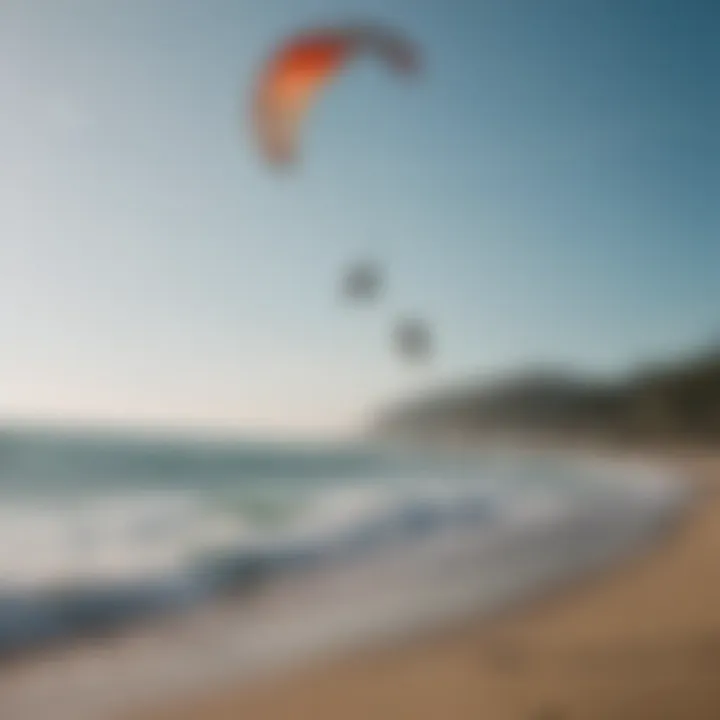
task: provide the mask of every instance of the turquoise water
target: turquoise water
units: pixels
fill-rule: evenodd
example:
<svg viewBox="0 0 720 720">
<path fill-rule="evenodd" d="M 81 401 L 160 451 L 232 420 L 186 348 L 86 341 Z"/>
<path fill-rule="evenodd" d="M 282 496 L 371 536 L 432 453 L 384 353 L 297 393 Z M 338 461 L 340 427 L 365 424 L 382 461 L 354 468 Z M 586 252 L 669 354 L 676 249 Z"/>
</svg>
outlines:
<svg viewBox="0 0 720 720">
<path fill-rule="evenodd" d="M 501 452 L 466 455 L 410 452 L 360 445 L 304 445 L 160 439 L 103 434 L 8 430 L 0 434 L 0 651 L 78 633 L 103 631 L 146 615 L 183 609 L 230 592 L 241 594 L 275 578 L 322 567 L 338 567 L 459 530 L 489 537 L 518 523 L 551 522 L 575 506 L 601 503 L 627 490 L 594 466 L 542 454 L 513 456 Z"/>
</svg>

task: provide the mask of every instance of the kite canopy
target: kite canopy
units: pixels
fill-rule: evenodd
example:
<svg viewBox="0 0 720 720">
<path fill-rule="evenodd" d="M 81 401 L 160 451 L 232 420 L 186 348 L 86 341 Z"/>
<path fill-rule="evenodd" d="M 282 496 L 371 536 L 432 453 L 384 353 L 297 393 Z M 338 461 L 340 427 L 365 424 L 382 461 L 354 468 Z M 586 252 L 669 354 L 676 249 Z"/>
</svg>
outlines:
<svg viewBox="0 0 720 720">
<path fill-rule="evenodd" d="M 253 108 L 255 127 L 263 154 L 273 165 L 287 165 L 296 159 L 300 128 L 309 109 L 319 92 L 344 68 L 347 63 L 361 53 L 369 53 L 378 56 L 392 69 L 403 74 L 414 72 L 420 63 L 414 48 L 403 38 L 387 29 L 374 26 L 350 26 L 331 28 L 320 28 L 303 32 L 288 39 L 273 53 L 260 77 Z"/>
</svg>

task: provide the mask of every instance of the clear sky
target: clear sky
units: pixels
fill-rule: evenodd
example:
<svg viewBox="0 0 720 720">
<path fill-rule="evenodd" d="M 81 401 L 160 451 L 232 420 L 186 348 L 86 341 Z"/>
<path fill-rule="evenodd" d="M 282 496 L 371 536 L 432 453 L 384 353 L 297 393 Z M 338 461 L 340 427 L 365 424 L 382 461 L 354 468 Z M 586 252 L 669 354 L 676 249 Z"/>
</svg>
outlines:
<svg viewBox="0 0 720 720">
<path fill-rule="evenodd" d="M 557 361 L 604 372 L 702 343 L 720 332 L 720 50 L 720 10 L 713 0 L 38 0 L 2 0 L 0 18 L 0 414 L 223 424 L 255 431 L 306 432 L 348 428 L 378 401 L 427 382 L 534 361 Z M 245 117 L 254 74 L 273 44 L 299 27 L 358 18 L 392 23 L 422 44 L 428 70 L 418 82 L 402 83 L 369 58 L 354 67 L 326 92 L 308 124 L 299 171 L 280 178 L 258 160 Z M 388 332 L 394 317 L 405 312 L 422 312 L 436 327 L 440 353 L 432 369 L 411 372 L 388 353 Z M 349 310 L 335 302 L 339 272 L 347 263 L 370 251 L 384 262 L 391 292 L 374 308 Z"/>
</svg>

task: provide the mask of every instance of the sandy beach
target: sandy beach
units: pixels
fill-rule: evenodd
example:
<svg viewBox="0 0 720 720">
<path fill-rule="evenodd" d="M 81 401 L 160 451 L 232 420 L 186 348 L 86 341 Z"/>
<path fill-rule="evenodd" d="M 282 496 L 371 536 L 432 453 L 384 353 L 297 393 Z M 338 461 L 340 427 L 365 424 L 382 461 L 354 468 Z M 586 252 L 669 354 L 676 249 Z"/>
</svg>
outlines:
<svg viewBox="0 0 720 720">
<path fill-rule="evenodd" d="M 255 717 L 263 720 L 400 718 L 433 720 L 490 718 L 494 720 L 615 719 L 717 719 L 720 715 L 720 592 L 720 459 L 717 454 L 693 453 L 674 459 L 701 493 L 697 505 L 674 531 L 648 554 L 545 599 L 492 620 L 482 618 L 390 648 L 379 648 L 310 666 L 246 687 L 228 686 L 161 707 L 148 708 L 126 720 L 232 720 Z"/>
</svg>

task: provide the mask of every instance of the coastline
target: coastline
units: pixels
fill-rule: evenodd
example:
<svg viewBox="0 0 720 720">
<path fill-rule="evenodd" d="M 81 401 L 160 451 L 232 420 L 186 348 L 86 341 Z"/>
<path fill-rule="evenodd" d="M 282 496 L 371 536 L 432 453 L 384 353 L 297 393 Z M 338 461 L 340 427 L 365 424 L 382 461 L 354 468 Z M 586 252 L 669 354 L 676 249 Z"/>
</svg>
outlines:
<svg viewBox="0 0 720 720">
<path fill-rule="evenodd" d="M 413 718 L 467 720 L 479 718 L 571 718 L 599 720 L 654 718 L 706 720 L 720 718 L 720 689 L 715 681 L 720 670 L 720 585 L 716 549 L 720 544 L 720 454 L 712 452 L 673 452 L 667 453 L 633 453 L 631 459 L 669 462 L 685 476 L 699 497 L 680 522 L 648 551 L 547 595 L 519 605 L 492 619 L 481 612 L 456 624 L 388 647 L 379 647 L 326 662 L 318 662 L 246 688 L 228 685 L 128 716 L 127 720 L 228 720 L 240 717 L 267 720 L 358 718 Z"/>
<path fill-rule="evenodd" d="M 425 656 L 437 642 L 452 642 L 450 638 L 478 634 L 482 637 L 509 622 L 516 622 L 548 602 L 547 598 L 573 593 L 566 586 L 581 587 L 601 582 L 609 573 L 589 560 L 580 550 L 572 572 L 560 562 L 557 577 L 546 583 L 547 569 L 536 570 L 519 585 L 515 582 L 496 598 L 478 599 L 478 580 L 469 581 L 467 590 L 449 598 L 455 604 L 449 614 L 444 606 L 439 618 L 426 610 L 435 610 L 428 600 L 424 615 L 419 613 L 415 628 L 411 618 L 403 618 L 404 628 L 402 633 L 383 633 L 383 618 L 378 616 L 365 628 L 372 642 L 358 643 L 363 634 L 363 624 L 351 628 L 347 650 L 342 641 L 327 654 L 306 654 L 308 639 L 296 619 L 306 622 L 315 612 L 321 629 L 325 620 L 313 607 L 315 586 L 280 588 L 268 605 L 267 598 L 239 616 L 236 603 L 230 600 L 226 604 L 199 612 L 195 618 L 184 617 L 176 624 L 169 618 L 162 629 L 155 627 L 147 637 L 133 633 L 120 638 L 111 646 L 98 645 L 96 653 L 81 643 L 76 651 L 68 648 L 21 664 L 0 680 L 0 701 L 6 720 L 35 720 L 41 716 L 68 719 L 118 717 L 142 720 L 153 718 L 218 718 L 243 716 L 263 718 L 306 717 L 296 712 L 307 692 L 322 705 L 307 717 L 351 717 L 341 705 L 356 695 L 373 697 L 377 685 L 396 677 L 402 688 L 409 682 L 402 678 L 416 662 L 416 656 Z M 49 691 L 47 704 L 43 709 L 36 701 L 34 714 L 6 702 L 25 681 L 29 688 L 63 687 L 71 702 L 61 709 Z M 268 645 L 286 653 L 297 642 L 298 656 L 295 662 L 281 664 L 276 671 L 255 678 L 241 660 L 254 654 L 267 652 Z M 648 547 L 628 548 L 620 541 L 620 558 L 611 551 L 609 577 L 641 561 L 648 552 L 654 556 L 660 528 L 644 529 Z M 128 715 L 110 713 L 114 700 L 122 700 L 127 688 L 142 686 L 143 673 L 151 671 L 154 686 L 143 703 L 142 693 L 133 699 L 140 712 Z M 368 589 L 367 579 L 358 583 L 352 572 L 323 587 L 322 592 L 341 590 L 355 602 L 354 588 Z M 486 556 L 473 546 L 460 577 L 475 575 L 466 568 L 485 567 Z M 383 677 L 374 679 L 355 675 L 368 659 L 371 665 L 389 663 Z M 616 463 L 642 467 L 650 460 L 650 467 L 656 466 L 655 458 L 610 456 L 599 452 Z M 423 707 L 413 704 L 414 693 L 405 693 L 396 702 L 410 702 L 405 717 L 422 717 Z M 421 680 L 442 695 L 444 668 L 438 678 L 429 676 Z M 390 581 L 407 558 L 400 556 L 401 564 L 388 562 L 386 579 Z M 337 682 L 350 682 L 345 697 L 333 699 Z M 390 709 L 377 713 L 368 711 L 356 717 L 397 717 Z M 425 573 L 410 593 L 428 589 Z M 458 575 L 456 571 L 447 576 L 447 588 L 456 588 Z M 549 546 L 552 564 L 556 562 L 557 536 Z M 341 636 L 349 629 L 342 626 L 348 615 L 330 633 Z M 438 575 L 438 599 L 449 600 Z M 283 705 L 295 693 L 300 693 L 301 700 Z M 293 622 L 276 624 L 278 618 L 293 616 Z M 213 663 L 196 662 L 206 656 L 215 655 Z M 45 685 L 32 684 L 44 672 Z M 474 653 L 485 652 L 481 638 Z M 73 679 L 84 680 L 71 691 Z M 394 619 L 385 629 L 397 622 L 397 602 Z M 543 561 L 543 553 L 529 555 Z M 226 643 L 233 636 L 236 645 Z M 172 648 L 177 648 L 177 663 Z M 98 680 L 90 687 L 94 675 Z M 279 608 L 284 614 L 273 614 Z M 114 709 L 124 707 L 121 701 Z M 365 599 L 373 600 L 374 592 Z"/>
</svg>

